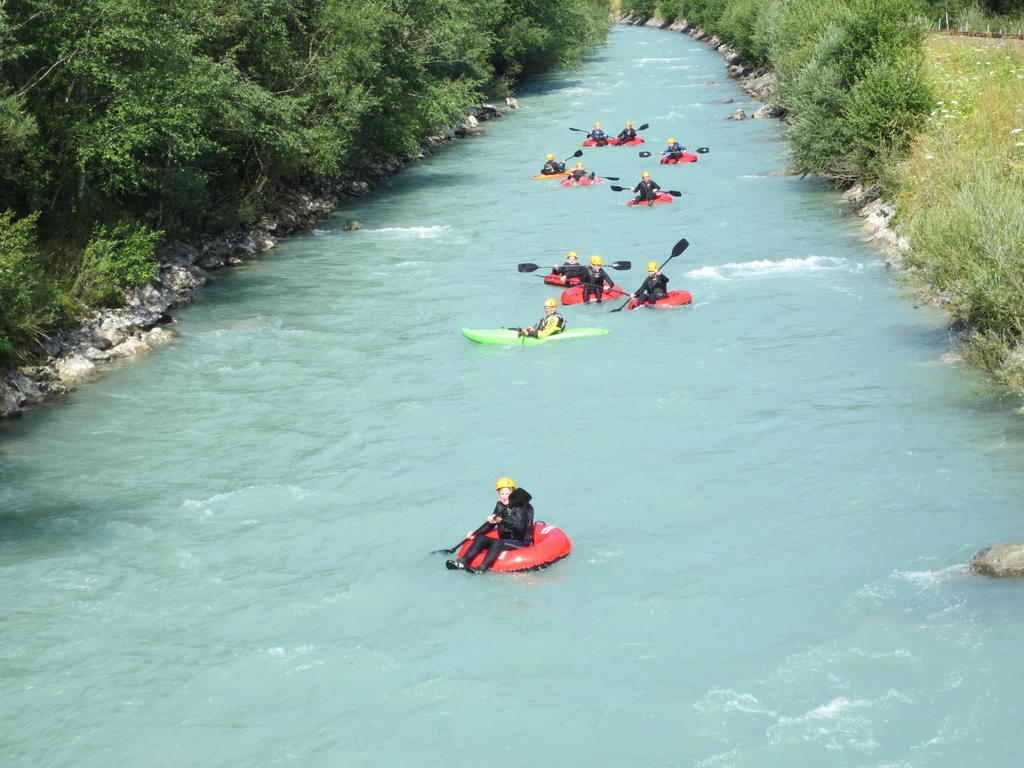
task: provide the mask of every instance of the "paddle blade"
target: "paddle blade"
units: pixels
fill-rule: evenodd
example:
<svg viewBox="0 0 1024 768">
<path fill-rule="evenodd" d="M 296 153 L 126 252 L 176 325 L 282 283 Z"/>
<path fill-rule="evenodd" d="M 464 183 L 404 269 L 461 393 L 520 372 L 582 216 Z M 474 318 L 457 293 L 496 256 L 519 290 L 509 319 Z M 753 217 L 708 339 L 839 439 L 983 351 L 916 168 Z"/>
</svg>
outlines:
<svg viewBox="0 0 1024 768">
<path fill-rule="evenodd" d="M 583 154 L 583 150 L 579 149 L 577 151 L 573 153 L 572 157 L 575 158 L 581 157 Z"/>
<path fill-rule="evenodd" d="M 531 263 L 520 263 L 517 267 L 517 271 L 521 273 L 530 273 L 536 271 L 539 267 L 539 265 Z"/>
<path fill-rule="evenodd" d="M 688 248 L 689 244 L 687 240 L 684 238 L 679 241 L 676 244 L 673 248 L 671 253 L 671 257 L 673 258 L 681 254 Z"/>
<path fill-rule="evenodd" d="M 644 123 L 635 130 L 640 131 L 641 131 L 645 130 L 649 128 L 649 124 L 645 123 Z"/>
<path fill-rule="evenodd" d="M 611 269 L 622 270 L 629 270 L 631 267 L 631 261 L 617 261 L 610 264 Z"/>
<path fill-rule="evenodd" d="M 644 158 L 650 157 L 652 153 L 649 151 L 640 151 L 639 153 L 639 157 Z"/>
<path fill-rule="evenodd" d="M 701 147 L 696 149 L 696 152 L 701 154 L 705 154 L 709 152 L 711 150 L 707 147 Z"/>
<path fill-rule="evenodd" d="M 610 189 L 614 192 L 620 192 L 625 190 L 626 188 L 620 186 L 612 185 L 611 184 Z"/>
<path fill-rule="evenodd" d="M 662 190 L 665 194 L 669 194 L 673 197 L 681 197 L 682 193 L 680 191 L 670 190 Z"/>
<path fill-rule="evenodd" d="M 587 131 L 580 129 L 572 127 L 570 127 L 569 130 L 572 131 L 582 132 L 586 133 Z"/>
<path fill-rule="evenodd" d="M 606 176 L 605 177 L 601 177 L 605 180 L 617 181 L 620 180 L 620 177 L 616 177 Z"/>
</svg>

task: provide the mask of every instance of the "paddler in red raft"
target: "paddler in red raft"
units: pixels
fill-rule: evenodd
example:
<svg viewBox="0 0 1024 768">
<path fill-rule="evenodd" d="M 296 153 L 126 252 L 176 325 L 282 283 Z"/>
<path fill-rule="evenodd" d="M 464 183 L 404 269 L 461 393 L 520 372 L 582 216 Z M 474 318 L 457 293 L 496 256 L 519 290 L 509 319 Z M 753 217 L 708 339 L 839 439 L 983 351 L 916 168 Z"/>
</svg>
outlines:
<svg viewBox="0 0 1024 768">
<path fill-rule="evenodd" d="M 633 126 L 633 122 L 630 121 L 626 122 L 624 130 L 618 134 L 617 139 L 618 144 L 624 144 L 628 141 L 633 140 L 637 138 L 637 133 Z"/>
<path fill-rule="evenodd" d="M 583 284 L 582 299 L 584 303 L 588 302 L 592 295 L 599 304 L 602 300 L 603 292 L 606 286 L 610 288 L 614 287 L 614 281 L 602 267 L 603 262 L 602 257 L 593 254 L 590 258 L 590 266 L 585 268 L 581 279 Z"/>
<path fill-rule="evenodd" d="M 661 152 L 662 155 L 667 155 L 668 159 L 678 161 L 682 159 L 682 155 L 686 148 L 677 142 L 675 138 L 668 138 L 666 149 Z"/>
<path fill-rule="evenodd" d="M 651 206 L 660 191 L 660 186 L 650 178 L 650 172 L 643 171 L 641 180 L 638 185 L 632 188 L 632 192 L 639 193 L 634 201 L 634 205 L 638 205 L 642 202 L 646 202 Z"/>
<path fill-rule="evenodd" d="M 584 266 L 578 264 L 578 254 L 574 250 L 567 253 L 565 264 L 560 266 L 553 265 L 552 270 L 552 274 L 560 275 L 565 278 L 565 284 L 568 286 L 573 278 L 581 279 L 586 269 Z"/>
<path fill-rule="evenodd" d="M 577 161 L 576 165 L 574 170 L 570 172 L 567 178 L 568 179 L 579 183 L 581 179 L 587 178 L 592 180 L 594 177 L 594 172 L 587 172 L 584 168 L 584 163 L 581 161 Z"/>
<path fill-rule="evenodd" d="M 541 175 L 558 175 L 565 172 L 565 164 L 557 161 L 556 162 L 553 154 L 548 154 L 546 157 L 546 161 L 541 171 Z"/>
<path fill-rule="evenodd" d="M 491 568 L 503 551 L 533 546 L 534 510 L 530 503 L 531 495 L 523 489 L 517 488 L 512 478 L 504 477 L 497 481 L 496 488 L 499 498 L 493 511 L 484 524 L 474 532 L 468 532 L 466 536 L 471 542 L 465 554 L 460 558 L 446 561 L 446 567 L 453 570 L 464 570 L 470 573 L 483 573 Z M 475 568 L 469 565 L 484 550 L 488 551 L 481 565 Z M 498 534 L 497 540 L 484 535 L 495 528 Z"/>
<path fill-rule="evenodd" d="M 537 338 L 545 338 L 563 331 L 566 325 L 563 317 L 556 311 L 557 303 L 555 299 L 549 298 L 544 301 L 544 316 L 538 320 L 536 325 L 518 329 L 518 336 L 529 336 Z"/>
<path fill-rule="evenodd" d="M 659 271 L 657 262 L 648 262 L 647 267 L 648 274 L 643 284 L 637 292 L 631 294 L 631 298 L 638 300 L 639 306 L 646 303 L 653 304 L 658 300 L 667 297 L 667 286 L 669 279 Z"/>
<path fill-rule="evenodd" d="M 608 145 L 610 136 L 601 128 L 601 122 L 593 122 L 593 129 L 587 133 L 587 139 L 593 140 L 596 146 L 604 146 Z"/>
</svg>

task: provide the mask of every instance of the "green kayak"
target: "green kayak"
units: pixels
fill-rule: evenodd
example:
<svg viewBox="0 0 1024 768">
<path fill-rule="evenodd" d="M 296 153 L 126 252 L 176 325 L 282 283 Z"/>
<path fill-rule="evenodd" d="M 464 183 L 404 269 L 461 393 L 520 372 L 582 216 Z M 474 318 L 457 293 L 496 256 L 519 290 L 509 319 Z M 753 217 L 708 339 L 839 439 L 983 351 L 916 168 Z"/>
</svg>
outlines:
<svg viewBox="0 0 1024 768">
<path fill-rule="evenodd" d="M 580 338 L 607 335 L 610 331 L 606 329 L 592 328 L 572 328 L 545 338 L 537 338 L 526 336 L 519 336 L 517 330 L 501 329 L 476 329 L 462 328 L 462 333 L 467 339 L 479 343 L 498 345 L 537 345 L 559 340 Z"/>
</svg>

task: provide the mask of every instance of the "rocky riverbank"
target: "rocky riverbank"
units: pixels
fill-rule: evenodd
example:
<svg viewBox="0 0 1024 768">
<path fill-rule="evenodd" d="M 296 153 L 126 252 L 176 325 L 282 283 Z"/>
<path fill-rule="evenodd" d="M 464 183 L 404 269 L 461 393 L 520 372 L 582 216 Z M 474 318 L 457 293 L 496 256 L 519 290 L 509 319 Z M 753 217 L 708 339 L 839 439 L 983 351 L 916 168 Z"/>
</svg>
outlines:
<svg viewBox="0 0 1024 768">
<path fill-rule="evenodd" d="M 101 377 L 104 364 L 119 358 L 145 353 L 174 339 L 172 311 L 196 301 L 200 287 L 211 281 L 217 271 L 249 262 L 275 247 L 283 237 L 305 232 L 350 200 L 368 195 L 376 185 L 417 160 L 425 158 L 450 141 L 475 133 L 479 122 L 504 115 L 497 107 L 487 104 L 469 109 L 464 121 L 453 127 L 447 126 L 425 142 L 417 158 L 387 158 L 376 162 L 358 176 L 340 181 L 327 190 L 293 192 L 281 207 L 263 213 L 253 225 L 201 238 L 196 242 L 175 242 L 164 244 L 155 255 L 160 265 L 157 281 L 126 291 L 124 307 L 113 309 L 101 309 L 79 319 L 77 328 L 62 328 L 40 342 L 33 363 L 0 372 L 0 418 L 17 417 L 24 411 L 66 395 L 82 383 Z M 508 99 L 508 108 L 517 106 L 514 99 Z"/>
</svg>

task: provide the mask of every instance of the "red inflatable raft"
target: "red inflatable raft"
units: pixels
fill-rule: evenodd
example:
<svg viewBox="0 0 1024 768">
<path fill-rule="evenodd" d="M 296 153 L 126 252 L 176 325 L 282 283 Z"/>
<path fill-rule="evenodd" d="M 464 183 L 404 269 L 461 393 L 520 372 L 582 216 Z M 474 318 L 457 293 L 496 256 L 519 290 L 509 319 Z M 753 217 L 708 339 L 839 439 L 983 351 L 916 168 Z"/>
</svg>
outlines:
<svg viewBox="0 0 1024 768">
<path fill-rule="evenodd" d="M 698 160 L 698 156 L 684 151 L 679 159 L 678 159 L 667 156 L 661 158 L 660 164 L 673 164 L 695 162 Z"/>
<path fill-rule="evenodd" d="M 663 192 L 657 195 L 653 201 L 655 204 L 672 202 L 673 196 Z M 635 206 L 633 205 L 647 206 L 646 202 L 637 203 L 634 199 L 627 202 L 627 206 Z"/>
<path fill-rule="evenodd" d="M 601 178 L 594 176 L 593 178 L 586 176 L 579 179 L 578 181 L 570 178 L 565 178 L 559 183 L 564 186 L 575 186 L 592 185 L 601 183 Z"/>
<path fill-rule="evenodd" d="M 491 570 L 497 572 L 510 572 L 542 569 L 570 554 L 572 546 L 569 537 L 559 528 L 541 523 L 534 523 L 533 545 L 517 549 L 508 549 L 501 553 Z M 476 556 L 468 565 L 476 567 L 481 565 L 486 555 L 486 551 Z M 471 543 L 467 541 L 459 550 L 458 554 L 460 558 L 464 556 Z M 490 538 L 497 538 L 497 531 L 490 531 L 485 535 Z"/>
<path fill-rule="evenodd" d="M 663 307 L 684 305 L 692 302 L 692 295 L 688 292 L 684 290 L 676 290 L 674 291 L 668 291 L 666 297 L 656 300 L 654 304 L 644 304 L 648 306 Z M 634 299 L 627 304 L 627 309 L 633 310 L 639 307 L 638 300 Z"/>
<path fill-rule="evenodd" d="M 598 145 L 596 141 L 592 139 L 583 140 L 582 146 L 586 147 L 605 146 L 628 145 L 639 145 L 646 142 L 643 138 L 638 136 L 637 138 L 622 142 L 616 137 L 610 138 L 606 144 L 602 145 Z"/>
<path fill-rule="evenodd" d="M 583 285 L 577 285 L 562 292 L 561 297 L 561 303 L 565 305 L 583 304 Z M 602 300 L 615 299 L 623 297 L 626 295 L 622 290 L 620 286 L 616 285 L 611 288 L 605 288 L 602 295 Z M 598 300 L 592 295 L 588 303 L 594 303 Z"/>
<path fill-rule="evenodd" d="M 580 277 L 575 277 L 567 278 L 563 275 L 552 272 L 545 276 L 543 282 L 547 284 L 565 287 L 572 287 L 580 284 Z"/>
</svg>

